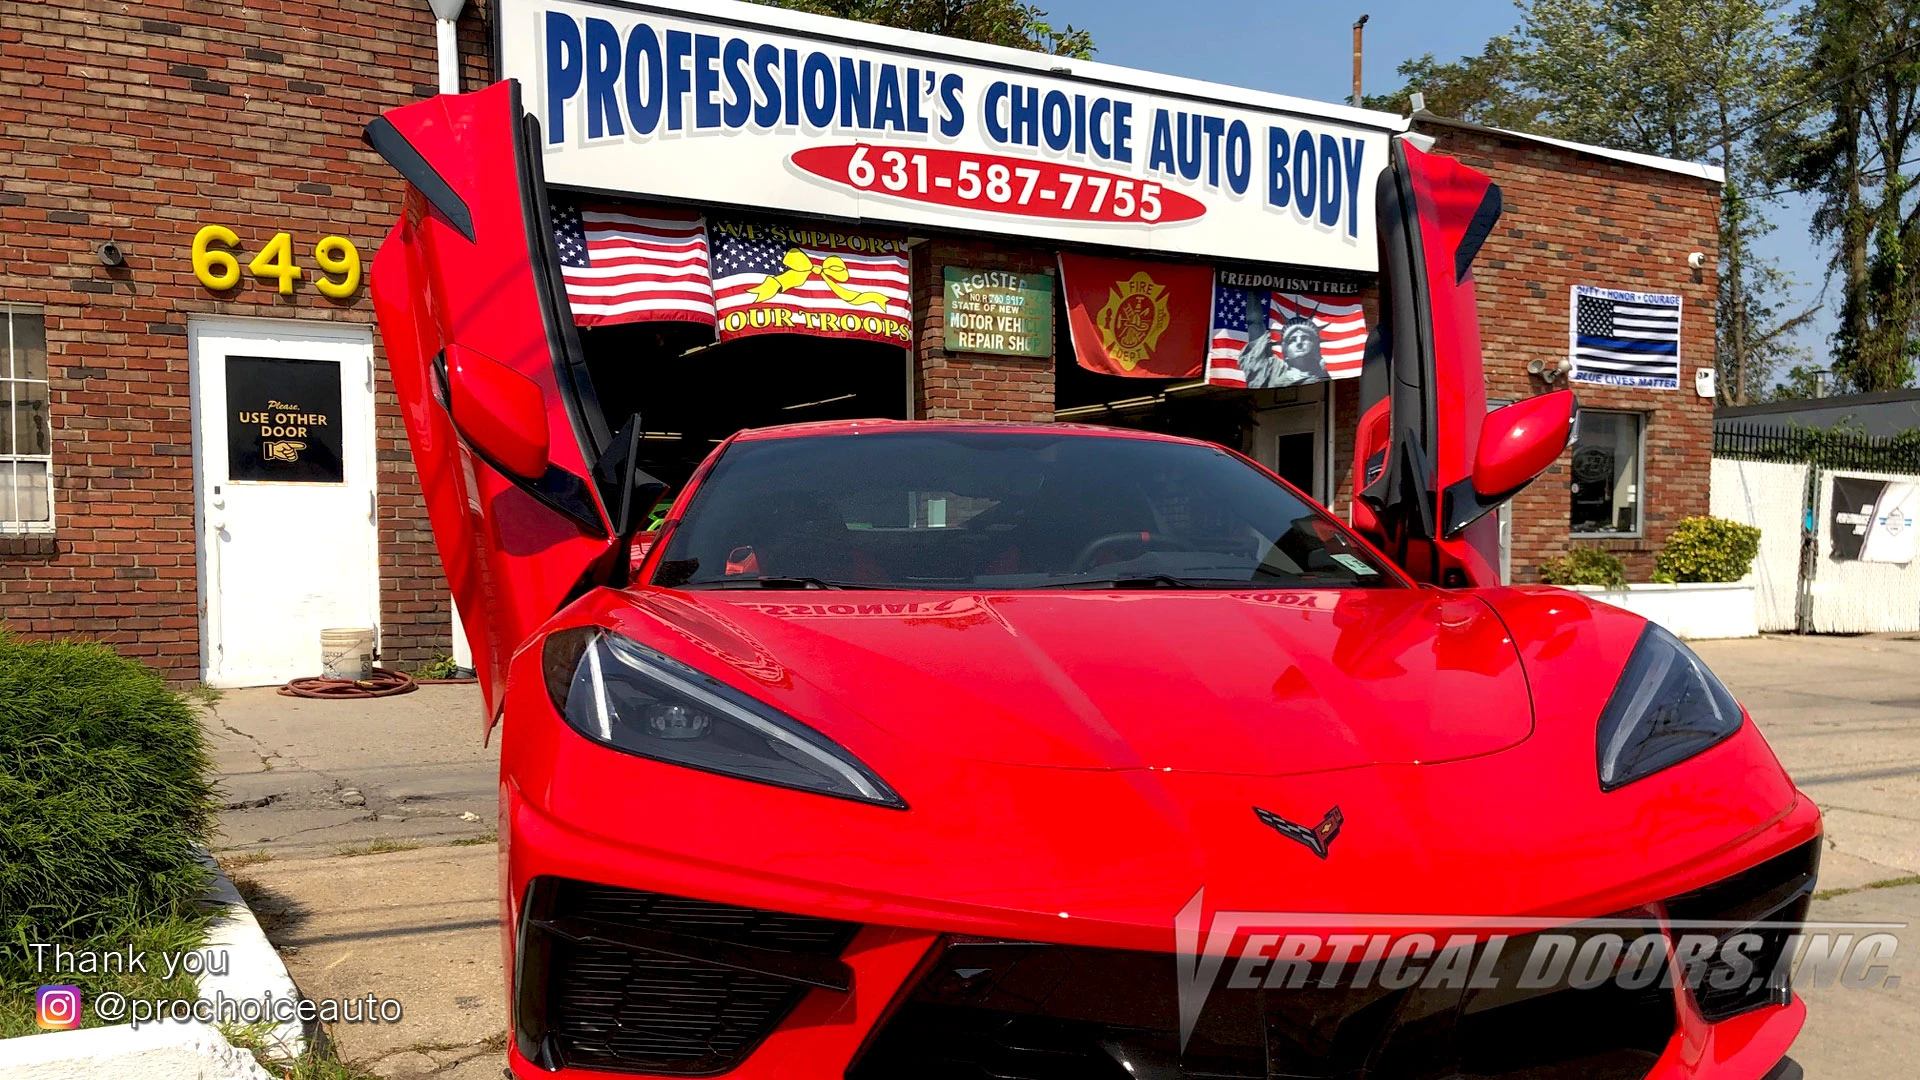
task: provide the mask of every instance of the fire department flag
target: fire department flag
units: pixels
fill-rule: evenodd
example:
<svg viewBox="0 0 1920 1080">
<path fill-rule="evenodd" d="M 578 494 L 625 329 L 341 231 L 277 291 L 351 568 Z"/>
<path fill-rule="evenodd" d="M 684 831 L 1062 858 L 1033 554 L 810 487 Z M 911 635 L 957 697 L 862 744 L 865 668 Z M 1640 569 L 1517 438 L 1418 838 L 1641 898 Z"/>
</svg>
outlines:
<svg viewBox="0 0 1920 1080">
<path fill-rule="evenodd" d="M 720 341 L 767 333 L 795 333 L 873 341 L 906 347 L 911 341 L 910 283 L 905 239 L 759 221 L 722 219 L 708 223 Z"/>
<path fill-rule="evenodd" d="M 1211 267 L 1117 259 L 1062 253 L 1059 257 L 1062 283 L 1068 306 L 1071 334 L 1078 364 L 1088 370 L 1117 376 L 1159 378 L 1195 378 L 1204 370 L 1213 275 Z"/>
</svg>

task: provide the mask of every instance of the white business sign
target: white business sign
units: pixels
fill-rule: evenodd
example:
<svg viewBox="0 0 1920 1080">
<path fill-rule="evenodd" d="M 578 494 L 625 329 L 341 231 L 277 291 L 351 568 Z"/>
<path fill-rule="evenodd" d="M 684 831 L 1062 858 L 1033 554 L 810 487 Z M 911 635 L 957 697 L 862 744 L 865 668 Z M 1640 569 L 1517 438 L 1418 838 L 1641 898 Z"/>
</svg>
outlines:
<svg viewBox="0 0 1920 1080">
<path fill-rule="evenodd" d="M 498 29 L 502 75 L 521 80 L 526 108 L 542 123 L 547 178 L 553 185 L 915 226 L 988 232 L 1223 259 L 1373 272 L 1375 187 L 1398 119 L 1360 110 L 720 0 L 653 6 L 549 0 L 500 0 Z"/>
</svg>

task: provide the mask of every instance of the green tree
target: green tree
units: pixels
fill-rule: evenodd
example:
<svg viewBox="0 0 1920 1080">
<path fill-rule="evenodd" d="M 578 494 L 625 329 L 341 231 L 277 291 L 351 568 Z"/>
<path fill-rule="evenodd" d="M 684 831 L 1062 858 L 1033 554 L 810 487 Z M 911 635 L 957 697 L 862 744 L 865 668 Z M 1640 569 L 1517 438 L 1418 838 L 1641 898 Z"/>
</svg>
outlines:
<svg viewBox="0 0 1920 1080">
<path fill-rule="evenodd" d="M 1035 5 L 1013 0 L 760 0 L 774 6 L 899 28 L 1088 60 L 1095 53 L 1091 33 L 1069 26 L 1056 29 L 1048 20 L 1047 12 Z"/>
<path fill-rule="evenodd" d="M 1411 93 L 1422 92 L 1426 109 L 1438 115 L 1509 130 L 1537 131 L 1541 129 L 1543 103 L 1517 81 L 1517 47 L 1513 38 L 1503 35 L 1491 39 L 1481 53 L 1443 64 L 1430 53 L 1401 63 L 1396 70 L 1403 81 L 1401 88 L 1385 95 L 1366 95 L 1363 107 L 1401 113 L 1411 113 Z"/>
<path fill-rule="evenodd" d="M 1829 269 L 1842 280 L 1842 298 L 1833 367 L 1837 381 L 1856 391 L 1902 388 L 1915 378 L 1916 322 L 1920 322 L 1920 285 L 1907 252 L 1920 253 L 1920 207 L 1915 200 L 1915 153 L 1920 134 L 1920 6 L 1910 0 L 1811 0 L 1797 17 L 1797 29 L 1810 43 L 1806 122 L 1782 148 L 1790 177 L 1816 196 L 1815 234 L 1836 245 Z"/>
<path fill-rule="evenodd" d="M 1829 393 L 1831 372 L 1805 364 L 1796 364 L 1784 373 L 1776 384 L 1761 395 L 1761 400 L 1779 401 L 1800 400 L 1824 396 Z"/>
</svg>

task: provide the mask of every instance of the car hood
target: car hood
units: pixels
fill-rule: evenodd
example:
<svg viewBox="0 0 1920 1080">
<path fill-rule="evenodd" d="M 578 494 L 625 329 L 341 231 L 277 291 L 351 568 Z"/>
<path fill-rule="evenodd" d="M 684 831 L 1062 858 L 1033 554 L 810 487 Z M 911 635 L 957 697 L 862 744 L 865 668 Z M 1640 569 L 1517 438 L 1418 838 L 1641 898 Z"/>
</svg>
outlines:
<svg viewBox="0 0 1920 1080">
<path fill-rule="evenodd" d="M 1132 769 L 1279 776 L 1380 764 L 1433 763 L 1489 754 L 1518 744 L 1532 732 L 1533 712 L 1517 648 L 1494 610 L 1474 596 L 1419 589 L 1278 592 L 1025 592 L 1021 593 L 637 591 L 627 629 L 723 677 L 725 665 L 746 689 L 802 685 L 903 741 L 943 754 L 998 763 L 1078 769 Z"/>
</svg>

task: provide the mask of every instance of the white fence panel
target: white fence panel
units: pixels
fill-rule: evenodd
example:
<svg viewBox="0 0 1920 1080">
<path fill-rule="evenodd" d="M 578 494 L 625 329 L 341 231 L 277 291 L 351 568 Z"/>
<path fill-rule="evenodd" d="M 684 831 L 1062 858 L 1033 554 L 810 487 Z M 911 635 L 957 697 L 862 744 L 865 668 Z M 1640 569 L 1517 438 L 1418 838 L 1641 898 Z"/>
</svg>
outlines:
<svg viewBox="0 0 1920 1080">
<path fill-rule="evenodd" d="M 1920 561 L 1899 564 L 1833 559 L 1832 518 L 1833 477 L 1857 477 L 1905 483 L 1920 481 L 1916 476 L 1849 470 L 1822 470 L 1818 480 L 1818 547 L 1814 561 L 1813 580 L 1809 588 L 1811 603 L 1811 630 L 1816 633 L 1864 633 L 1920 630 Z"/>
<path fill-rule="evenodd" d="M 1793 631 L 1796 626 L 1796 599 L 1800 564 L 1807 465 L 1803 463 L 1775 463 L 1714 458 L 1711 468 L 1710 512 L 1713 516 L 1756 526 L 1762 530 L 1759 552 L 1744 583 L 1755 586 L 1755 618 L 1761 631 Z"/>
</svg>

